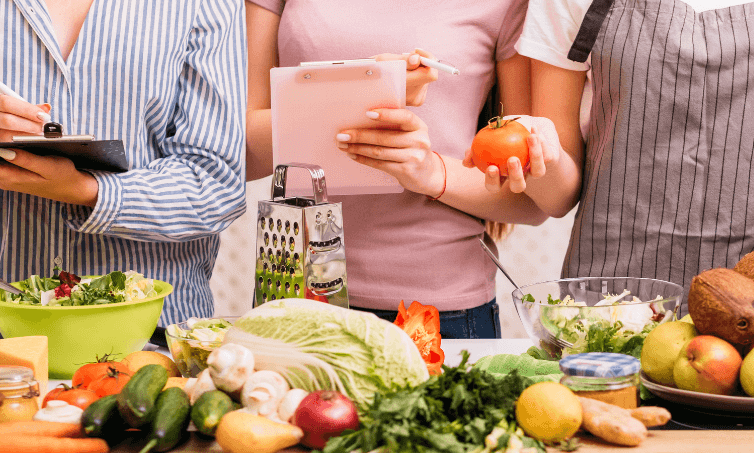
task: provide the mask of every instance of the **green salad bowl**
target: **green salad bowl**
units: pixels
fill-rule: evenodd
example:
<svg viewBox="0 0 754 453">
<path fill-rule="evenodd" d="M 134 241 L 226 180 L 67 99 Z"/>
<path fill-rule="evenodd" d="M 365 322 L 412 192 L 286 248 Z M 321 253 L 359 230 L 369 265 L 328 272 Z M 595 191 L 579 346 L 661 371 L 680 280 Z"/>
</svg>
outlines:
<svg viewBox="0 0 754 453">
<path fill-rule="evenodd" d="M 684 290 L 681 286 L 671 282 L 648 278 L 620 277 L 586 277 L 562 279 L 523 286 L 512 292 L 512 298 L 522 324 L 543 358 L 558 359 L 566 355 L 587 352 L 611 352 L 639 356 L 645 336 L 659 324 L 676 320 L 681 306 Z M 566 300 L 567 297 L 579 305 L 566 305 L 555 302 Z"/>
<path fill-rule="evenodd" d="M 75 371 L 83 364 L 95 361 L 97 356 L 101 357 L 106 354 L 114 355 L 115 360 L 122 359 L 129 353 L 141 350 L 149 340 L 155 329 L 161 314 L 165 297 L 173 291 L 172 285 L 154 279 L 154 285 L 157 295 L 136 301 L 97 305 L 75 306 L 46 306 L 18 304 L 0 301 L 0 334 L 5 338 L 28 336 L 48 336 L 49 352 L 49 377 L 53 379 L 70 379 Z"/>
</svg>

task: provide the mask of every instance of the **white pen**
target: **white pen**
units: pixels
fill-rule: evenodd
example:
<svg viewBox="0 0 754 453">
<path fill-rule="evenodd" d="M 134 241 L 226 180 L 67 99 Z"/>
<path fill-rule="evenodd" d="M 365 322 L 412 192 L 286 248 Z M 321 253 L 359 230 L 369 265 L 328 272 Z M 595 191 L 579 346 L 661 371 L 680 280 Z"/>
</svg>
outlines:
<svg viewBox="0 0 754 453">
<path fill-rule="evenodd" d="M 14 98 L 21 101 L 27 102 L 25 99 L 12 90 L 7 86 L 4 83 L 0 82 L 0 93 Z M 37 115 L 40 119 L 46 122 L 51 122 L 51 116 L 44 112 L 39 112 Z"/>
<path fill-rule="evenodd" d="M 449 73 L 453 75 L 459 75 L 460 71 L 456 68 L 450 65 L 434 60 L 421 56 L 420 59 L 422 65 L 443 71 Z"/>
</svg>

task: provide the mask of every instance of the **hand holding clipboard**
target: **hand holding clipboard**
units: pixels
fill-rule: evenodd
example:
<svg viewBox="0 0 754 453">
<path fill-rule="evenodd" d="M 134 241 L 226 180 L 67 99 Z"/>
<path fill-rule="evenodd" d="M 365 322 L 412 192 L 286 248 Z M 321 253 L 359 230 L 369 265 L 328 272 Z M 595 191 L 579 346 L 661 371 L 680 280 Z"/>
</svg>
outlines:
<svg viewBox="0 0 754 453">
<path fill-rule="evenodd" d="M 128 170 L 128 165 L 122 140 L 96 140 L 90 135 L 67 136 L 63 134 L 62 126 L 51 121 L 50 115 L 44 112 L 40 112 L 36 115 L 45 123 L 43 136 L 35 135 L 29 135 L 13 136 L 11 142 L 0 142 L 0 149 L 21 149 L 40 156 L 57 155 L 71 159 L 77 169 L 105 170 L 103 171 L 122 172 Z M 0 93 L 15 99 L 26 102 L 23 98 L 0 82 Z"/>
</svg>

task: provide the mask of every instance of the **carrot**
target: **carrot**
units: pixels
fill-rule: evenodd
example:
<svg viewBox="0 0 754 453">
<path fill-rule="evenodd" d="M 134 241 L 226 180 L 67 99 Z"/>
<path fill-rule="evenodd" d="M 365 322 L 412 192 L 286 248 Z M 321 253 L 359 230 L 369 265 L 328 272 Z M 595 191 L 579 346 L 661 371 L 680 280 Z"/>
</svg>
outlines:
<svg viewBox="0 0 754 453">
<path fill-rule="evenodd" d="M 41 436 L 14 435 L 9 436 L 0 437 L 0 452 L 29 453 L 109 453 L 109 448 L 107 444 L 104 440 L 95 438 L 68 438 Z"/>
<path fill-rule="evenodd" d="M 0 439 L 10 436 L 35 436 L 58 437 L 84 437 L 82 431 L 81 425 L 76 423 L 65 423 L 46 421 L 13 421 L 0 423 Z"/>
</svg>

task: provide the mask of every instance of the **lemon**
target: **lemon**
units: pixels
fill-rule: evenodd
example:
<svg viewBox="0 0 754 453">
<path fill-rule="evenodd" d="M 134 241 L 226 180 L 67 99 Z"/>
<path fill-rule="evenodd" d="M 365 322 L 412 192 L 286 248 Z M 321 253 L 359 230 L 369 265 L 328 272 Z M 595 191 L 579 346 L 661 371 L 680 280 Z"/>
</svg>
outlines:
<svg viewBox="0 0 754 453">
<path fill-rule="evenodd" d="M 559 383 L 546 381 L 534 384 L 523 391 L 516 404 L 516 420 L 527 435 L 536 439 L 547 442 L 558 442 L 572 437 L 579 430 L 582 420 L 582 408 L 578 397 L 567 387 Z"/>
<path fill-rule="evenodd" d="M 681 321 L 689 323 L 693 325 L 694 324 L 692 319 L 690 315 L 691 314 L 688 314 L 679 319 Z"/>
<path fill-rule="evenodd" d="M 155 351 L 136 351 L 126 356 L 122 361 L 134 373 L 144 366 L 151 364 L 155 364 L 163 366 L 168 372 L 168 377 L 181 377 L 181 374 L 175 363 L 170 357 Z"/>
<path fill-rule="evenodd" d="M 754 396 L 754 348 L 752 351 L 748 352 L 742 363 L 740 370 L 740 382 L 746 394 L 750 396 Z"/>
<path fill-rule="evenodd" d="M 648 334 L 643 343 L 640 360 L 642 369 L 649 378 L 661 384 L 669 386 L 675 386 L 673 371 L 676 359 L 685 343 L 699 334 L 694 325 L 684 321 L 673 321 L 659 325 Z"/>
</svg>

